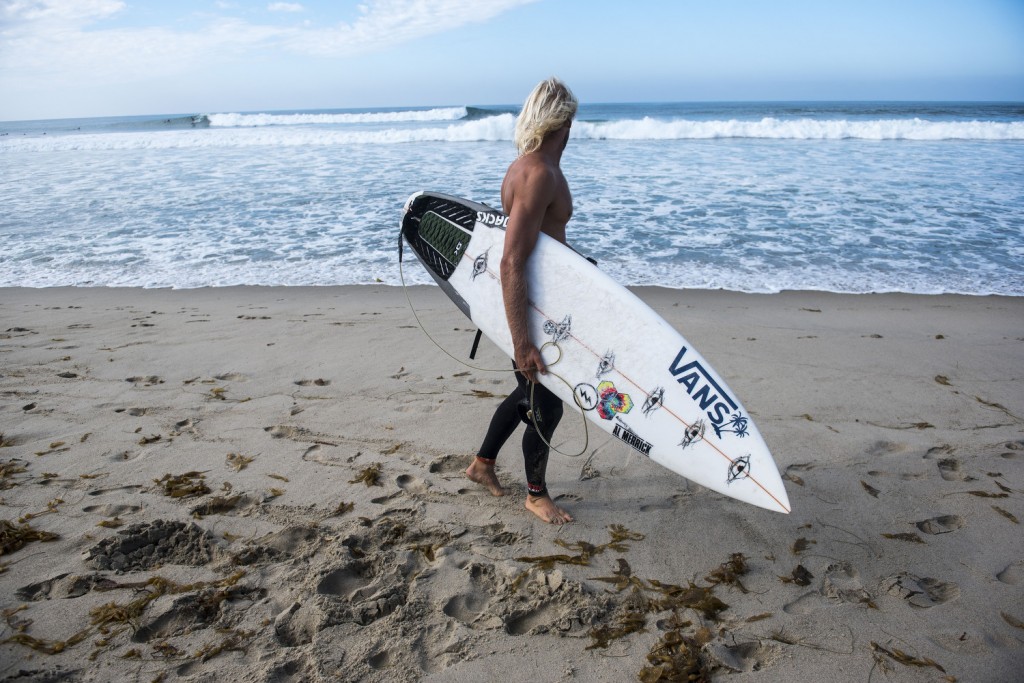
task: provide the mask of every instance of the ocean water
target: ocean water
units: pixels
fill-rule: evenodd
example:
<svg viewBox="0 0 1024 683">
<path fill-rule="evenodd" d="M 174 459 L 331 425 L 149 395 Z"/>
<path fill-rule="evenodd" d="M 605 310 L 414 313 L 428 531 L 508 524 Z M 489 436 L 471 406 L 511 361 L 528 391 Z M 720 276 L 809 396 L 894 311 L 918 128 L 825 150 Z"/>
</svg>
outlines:
<svg viewBox="0 0 1024 683">
<path fill-rule="evenodd" d="M 1024 295 L 1024 104 L 946 103 L 802 103 L 582 105 L 562 162 L 576 205 L 567 233 L 572 244 L 624 284 L 766 292 L 788 290 Z M 512 137 L 516 107 L 451 106 L 398 109 L 276 112 L 214 112 L 183 115 L 0 123 L 0 286 L 127 286 L 184 288 L 243 284 L 266 285 L 400 284 L 397 262 L 398 221 L 405 198 L 418 189 L 432 189 L 499 206 L 499 184 L 515 153 Z M 417 264 L 406 265 L 408 282 L 431 281 Z"/>
</svg>

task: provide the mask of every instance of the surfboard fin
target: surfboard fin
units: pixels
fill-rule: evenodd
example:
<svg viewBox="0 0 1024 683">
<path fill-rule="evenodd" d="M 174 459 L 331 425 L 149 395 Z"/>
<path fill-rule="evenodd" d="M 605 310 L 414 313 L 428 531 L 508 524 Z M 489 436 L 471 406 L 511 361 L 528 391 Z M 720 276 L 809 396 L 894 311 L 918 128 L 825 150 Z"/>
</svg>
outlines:
<svg viewBox="0 0 1024 683">
<path fill-rule="evenodd" d="M 480 340 L 483 332 L 479 329 L 477 329 L 469 356 L 470 360 L 475 360 L 475 355 L 477 351 Z"/>
</svg>

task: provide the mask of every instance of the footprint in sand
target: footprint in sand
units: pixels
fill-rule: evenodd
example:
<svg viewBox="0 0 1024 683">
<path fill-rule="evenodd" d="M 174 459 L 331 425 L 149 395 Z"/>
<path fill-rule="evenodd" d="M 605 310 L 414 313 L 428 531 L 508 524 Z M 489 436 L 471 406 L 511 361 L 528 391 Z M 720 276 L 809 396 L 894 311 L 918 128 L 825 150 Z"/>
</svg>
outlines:
<svg viewBox="0 0 1024 683">
<path fill-rule="evenodd" d="M 959 461 L 954 458 L 946 458 L 939 461 L 937 465 L 942 479 L 948 481 L 971 481 L 975 479 L 962 472 Z"/>
<path fill-rule="evenodd" d="M 808 614 L 826 607 L 834 606 L 838 603 L 859 604 L 873 604 L 872 596 L 864 589 L 859 577 L 859 572 L 848 562 L 839 562 L 829 566 L 825 571 L 821 590 L 805 594 L 793 602 L 784 605 L 783 610 L 786 614 L 801 615 Z"/>
<path fill-rule="evenodd" d="M 220 381 L 244 381 L 248 379 L 245 375 L 239 373 L 231 372 L 219 374 L 214 376 L 214 378 Z"/>
<path fill-rule="evenodd" d="M 396 484 L 404 491 L 411 494 L 421 494 L 426 493 L 429 488 L 429 484 L 423 480 L 409 474 L 401 474 L 396 479 Z"/>
<path fill-rule="evenodd" d="M 317 378 L 319 379 L 307 379 L 297 380 L 293 383 L 300 386 L 329 386 L 332 381 L 323 379 Z"/>
<path fill-rule="evenodd" d="M 872 597 L 863 587 L 860 580 L 858 571 L 848 562 L 841 562 L 830 565 L 825 572 L 822 593 L 825 597 L 845 603 L 872 603 Z"/>
<path fill-rule="evenodd" d="M 1024 560 L 1019 560 L 1007 566 L 1007 567 L 997 574 L 996 578 L 1002 583 L 1010 585 L 1018 585 L 1024 582 Z"/>
<path fill-rule="evenodd" d="M 923 457 L 930 460 L 938 459 L 940 460 L 951 456 L 955 450 L 953 446 L 946 444 L 930 447 Z"/>
<path fill-rule="evenodd" d="M 886 441 L 878 441 L 865 451 L 869 456 L 878 457 L 901 454 L 905 452 L 909 449 L 909 445 L 904 443 L 897 443 Z"/>
<path fill-rule="evenodd" d="M 504 384 L 505 380 L 504 378 L 499 377 L 497 378 L 472 378 L 468 380 L 469 384 L 477 385 L 481 384 L 491 386 L 496 386 Z"/>
<path fill-rule="evenodd" d="M 639 508 L 641 512 L 647 512 L 655 510 L 662 510 L 675 508 L 676 504 L 674 500 L 670 498 L 671 499 L 665 499 L 654 503 L 650 503 L 642 505 Z"/>
<path fill-rule="evenodd" d="M 127 491 L 131 492 L 143 490 L 144 486 L 140 485 L 127 485 L 125 486 L 107 489 L 101 489 L 90 491 L 86 495 L 95 496 L 105 495 L 111 493 L 118 493 Z"/>
<path fill-rule="evenodd" d="M 722 667 L 737 673 L 743 673 L 757 671 L 764 667 L 766 663 L 771 662 L 778 658 L 782 651 L 781 647 L 772 643 L 760 642 L 748 642 L 729 645 L 723 643 L 709 643 L 706 650 L 710 657 Z"/>
<path fill-rule="evenodd" d="M 334 457 L 327 454 L 322 446 L 317 444 L 310 447 L 303 453 L 302 458 L 304 461 L 317 463 L 330 466 L 342 466 L 342 459 L 339 457 Z"/>
<path fill-rule="evenodd" d="M 365 625 L 390 614 L 405 602 L 406 598 L 403 580 L 397 571 L 381 572 L 372 563 L 364 561 L 356 561 L 345 567 L 331 572 L 321 580 L 317 587 L 318 594 L 340 598 L 352 603 L 354 615 L 360 624 Z"/>
<path fill-rule="evenodd" d="M 469 463 L 469 458 L 466 456 L 461 456 L 449 454 L 441 457 L 432 461 L 428 467 L 428 472 L 434 474 L 454 474 L 464 472 Z"/>
<path fill-rule="evenodd" d="M 116 585 L 114 581 L 95 574 L 86 576 L 64 573 L 39 582 L 30 584 L 17 589 L 14 594 L 19 600 L 38 601 L 50 599 L 73 599 L 87 594 L 95 588 L 108 589 Z"/>
<path fill-rule="evenodd" d="M 370 667 L 376 670 L 382 670 L 393 666 L 397 659 L 391 649 L 385 649 L 374 654 L 367 658 L 367 662 Z"/>
<path fill-rule="evenodd" d="M 133 384 L 136 386 L 142 385 L 143 386 L 151 386 L 165 383 L 163 382 L 165 381 L 158 376 L 134 376 L 125 379 L 125 381 Z"/>
<path fill-rule="evenodd" d="M 884 582 L 887 592 L 891 595 L 902 598 L 912 605 L 923 608 L 930 608 L 958 598 L 960 594 L 960 590 L 957 584 L 927 577 L 922 578 L 912 574 L 904 572 L 888 579 Z"/>
<path fill-rule="evenodd" d="M 453 596 L 443 607 L 444 614 L 466 625 L 471 625 L 483 612 L 487 606 L 490 598 L 485 594 L 472 592 Z"/>
<path fill-rule="evenodd" d="M 501 531 L 490 538 L 491 545 L 498 546 L 508 546 L 517 544 L 527 539 L 527 537 L 522 534 L 512 531 Z"/>
<path fill-rule="evenodd" d="M 487 489 L 482 486 L 475 488 L 459 488 L 456 493 L 461 496 L 468 496 L 476 498 L 490 498 L 491 495 Z"/>
<path fill-rule="evenodd" d="M 1017 459 L 1021 457 L 1021 451 L 1024 451 L 1024 441 L 1014 441 L 1003 444 L 1003 448 L 1007 450 L 999 455 L 1002 459 L 1012 460 Z"/>
<path fill-rule="evenodd" d="M 918 529 L 927 534 L 936 535 L 952 532 L 964 527 L 966 523 L 959 515 L 944 515 L 921 521 L 915 523 Z"/>
<path fill-rule="evenodd" d="M 301 432 L 299 428 L 288 426 L 279 426 L 264 427 L 264 431 L 270 434 L 274 438 L 278 439 L 283 438 L 295 439 L 300 436 Z"/>
<path fill-rule="evenodd" d="M 132 514 L 143 510 L 143 506 L 120 504 L 105 504 L 103 505 L 93 505 L 84 507 L 83 511 L 89 513 L 96 513 L 109 518 Z"/>
<path fill-rule="evenodd" d="M 506 632 L 516 636 L 547 632 L 552 624 L 560 619 L 561 614 L 557 604 L 547 603 L 532 609 L 514 612 L 506 618 L 505 625 Z"/>
</svg>

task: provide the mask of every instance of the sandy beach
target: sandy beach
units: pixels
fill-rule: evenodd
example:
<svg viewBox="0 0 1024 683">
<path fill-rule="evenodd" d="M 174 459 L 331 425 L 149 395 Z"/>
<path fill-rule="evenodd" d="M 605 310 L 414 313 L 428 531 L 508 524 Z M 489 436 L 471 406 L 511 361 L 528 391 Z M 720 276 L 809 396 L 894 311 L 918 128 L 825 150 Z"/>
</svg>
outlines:
<svg viewBox="0 0 1024 683">
<path fill-rule="evenodd" d="M 356 286 L 309 288 L 246 287 L 185 290 L 57 288 L 0 290 L 0 669 L 0 681 L 623 681 L 692 680 L 765 681 L 1009 681 L 1021 676 L 1024 647 L 1024 298 L 800 293 L 762 295 L 646 288 L 636 292 L 684 334 L 724 376 L 760 427 L 785 478 L 793 514 L 770 513 L 697 487 L 595 429 L 581 457 L 552 454 L 547 484 L 577 521 L 561 528 L 545 525 L 523 509 L 525 485 L 516 437 L 503 450 L 497 467 L 510 495 L 497 499 L 463 476 L 496 405 L 515 385 L 505 357 L 485 340 L 471 370 L 442 353 L 420 330 L 399 287 Z M 433 337 L 456 357 L 467 358 L 475 329 L 436 287 L 414 287 L 410 297 Z M 585 438 L 582 419 L 568 410 L 555 446 L 574 453 Z"/>
</svg>

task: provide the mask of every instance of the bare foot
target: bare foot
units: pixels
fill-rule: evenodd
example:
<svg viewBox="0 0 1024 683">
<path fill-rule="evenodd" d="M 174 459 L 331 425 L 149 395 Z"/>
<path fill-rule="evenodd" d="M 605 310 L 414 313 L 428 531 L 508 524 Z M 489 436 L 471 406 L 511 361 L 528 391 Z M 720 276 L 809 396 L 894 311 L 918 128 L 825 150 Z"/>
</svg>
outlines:
<svg viewBox="0 0 1024 683">
<path fill-rule="evenodd" d="M 490 492 L 494 496 L 500 497 L 505 495 L 505 491 L 500 484 L 496 475 L 495 468 L 493 463 L 489 464 L 483 461 L 479 458 L 474 457 L 473 461 L 467 469 L 465 473 L 470 480 L 476 483 L 484 485 Z"/>
<path fill-rule="evenodd" d="M 573 521 L 572 516 L 556 505 L 549 495 L 538 496 L 528 495 L 526 499 L 525 507 L 545 522 L 558 525 Z"/>
</svg>

